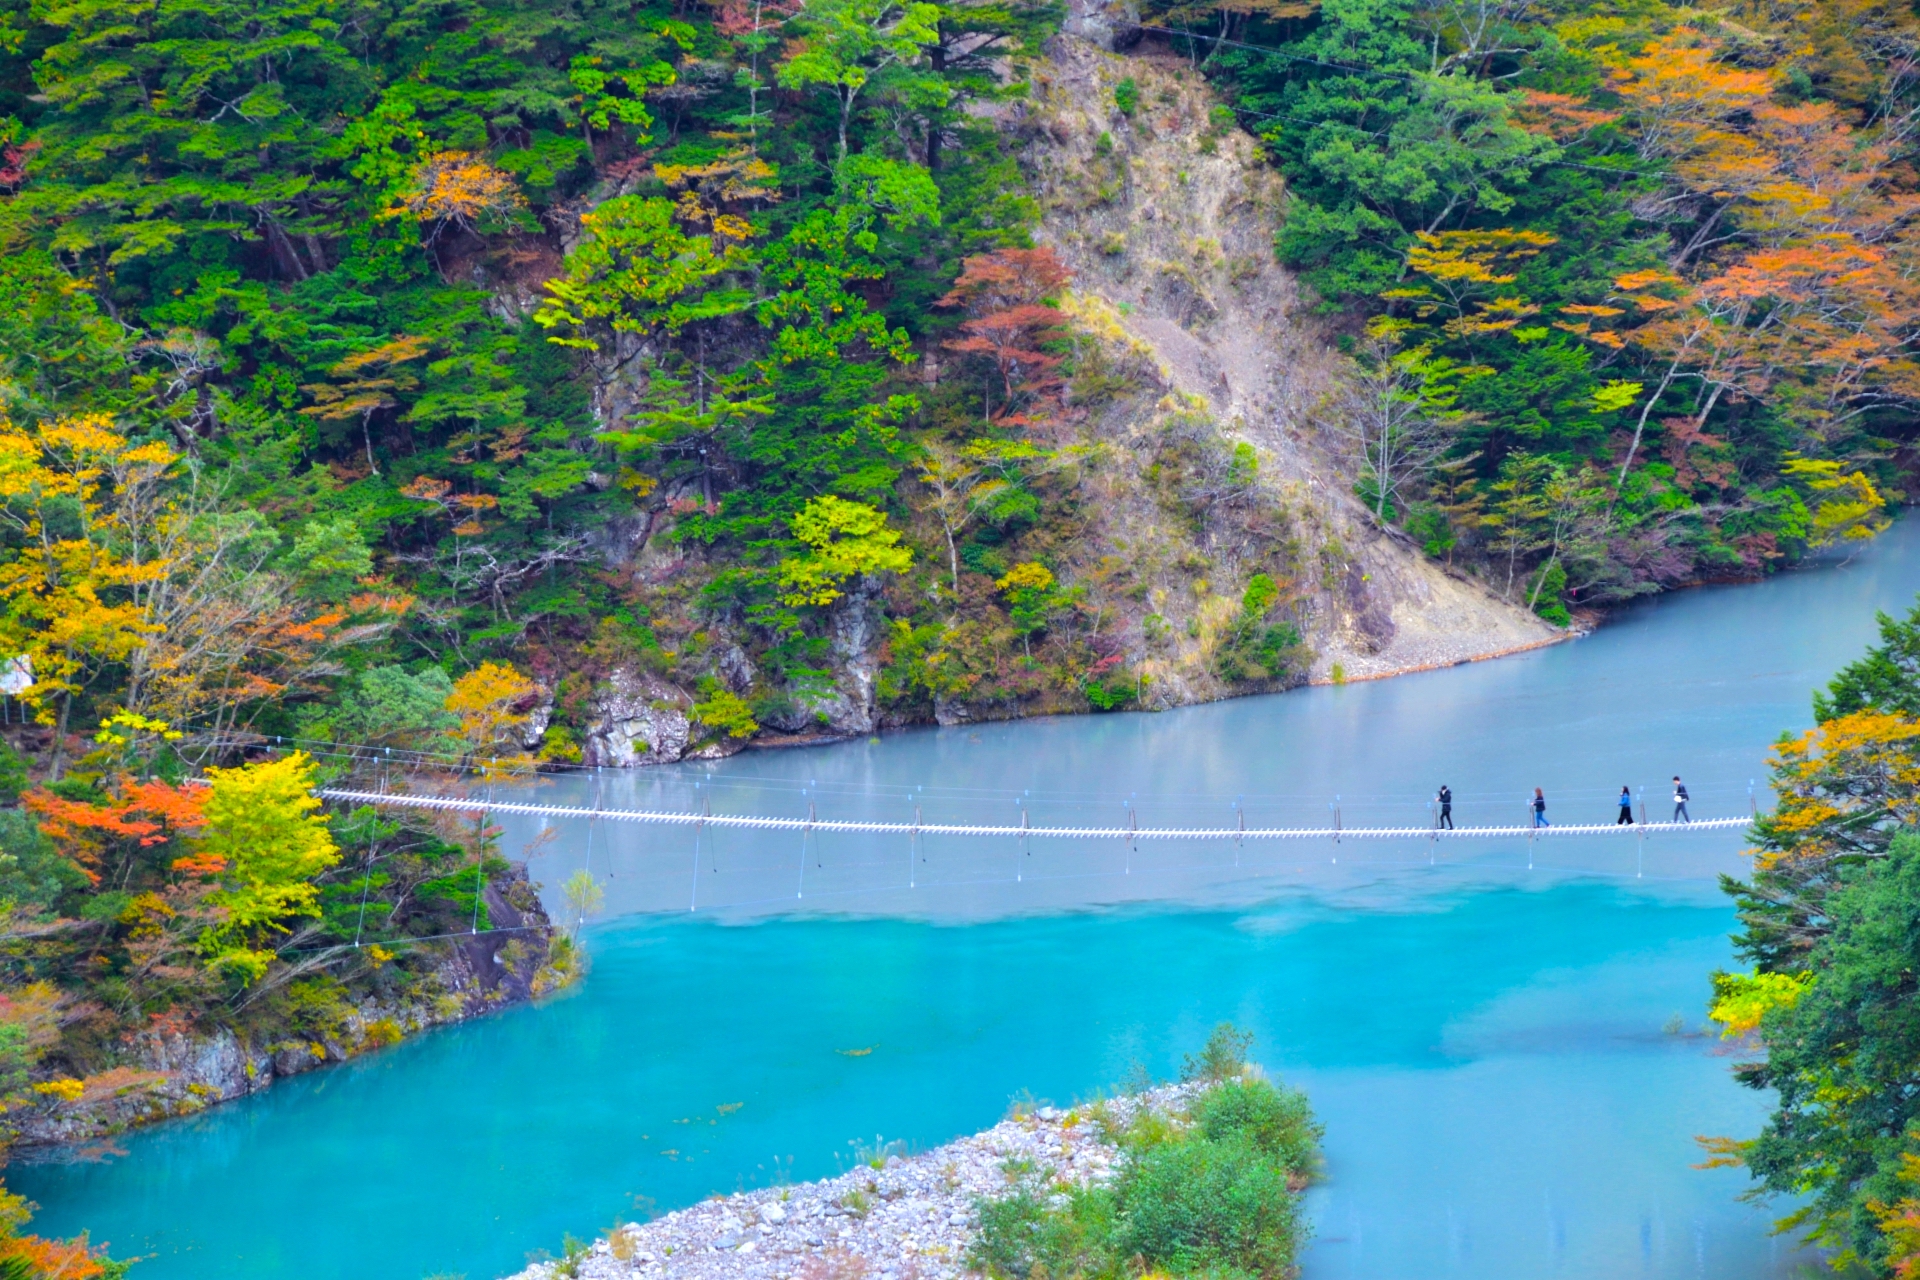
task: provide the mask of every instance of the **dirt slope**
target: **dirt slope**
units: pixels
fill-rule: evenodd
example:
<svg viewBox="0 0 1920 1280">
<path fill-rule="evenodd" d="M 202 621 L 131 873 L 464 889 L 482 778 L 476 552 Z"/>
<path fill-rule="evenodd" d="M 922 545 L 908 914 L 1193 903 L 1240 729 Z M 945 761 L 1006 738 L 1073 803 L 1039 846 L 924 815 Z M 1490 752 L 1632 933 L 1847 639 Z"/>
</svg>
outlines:
<svg viewBox="0 0 1920 1280">
<path fill-rule="evenodd" d="M 1153 362 L 1165 387 L 1207 407 L 1227 439 L 1254 445 L 1264 473 L 1285 488 L 1323 570 L 1305 613 L 1315 681 L 1330 679 L 1336 665 L 1348 679 L 1453 663 L 1550 642 L 1565 634 L 1372 528 L 1311 421 L 1338 361 L 1321 326 L 1309 316 L 1294 279 L 1273 257 L 1273 233 L 1286 202 L 1282 179 L 1259 156 L 1258 142 L 1230 122 L 1206 82 L 1181 58 L 1140 48 L 1119 56 L 1078 35 L 1058 36 L 1019 125 L 1033 131 L 1027 166 L 1047 209 L 1039 234 L 1075 271 L 1080 310 L 1119 325 L 1131 345 Z M 1127 76 L 1137 84 L 1139 106 L 1130 119 L 1114 107 L 1114 87 Z M 1083 11 L 1068 30 L 1101 30 Z"/>
</svg>

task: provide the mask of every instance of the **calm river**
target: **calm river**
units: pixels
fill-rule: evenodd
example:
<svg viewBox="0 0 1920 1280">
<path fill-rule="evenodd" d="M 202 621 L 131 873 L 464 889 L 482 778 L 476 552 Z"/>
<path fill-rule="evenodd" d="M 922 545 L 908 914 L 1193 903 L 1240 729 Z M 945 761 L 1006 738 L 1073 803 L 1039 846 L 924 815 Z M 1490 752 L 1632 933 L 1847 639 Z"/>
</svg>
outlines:
<svg viewBox="0 0 1920 1280">
<path fill-rule="evenodd" d="M 1308 1278 L 1636 1276 L 1751 1280 L 1797 1274 L 1809 1261 L 1768 1233 L 1768 1213 L 1739 1204 L 1740 1173 L 1695 1171 L 1693 1135 L 1752 1132 L 1766 1101 L 1731 1084 L 1719 1042 L 1700 1033 L 1708 971 L 1728 962 L 1732 918 L 1711 877 L 1742 867 L 1736 835 L 1443 844 L 1381 843 L 1191 846 L 880 840 L 567 828 L 550 838 L 522 823 L 506 837 L 550 887 L 584 863 L 607 885 L 610 914 L 586 930 L 594 970 L 577 992 L 409 1043 L 163 1129 L 130 1136 L 106 1159 L 8 1170 L 52 1234 L 90 1228 L 148 1280 L 371 1280 L 501 1276 L 573 1233 L 746 1186 L 831 1175 L 876 1135 L 921 1149 L 991 1124 L 1020 1095 L 1066 1103 L 1115 1086 L 1140 1069 L 1165 1078 L 1222 1018 L 1256 1032 L 1255 1058 L 1309 1091 L 1328 1132 Z M 1610 821 L 1619 786 L 1643 787 L 1656 814 L 1672 773 L 1687 777 L 1696 817 L 1744 814 L 1770 740 L 1809 721 L 1808 690 L 1870 639 L 1875 608 L 1903 609 L 1920 586 L 1920 522 L 1908 521 L 1850 564 L 1796 573 L 1764 585 L 1691 591 L 1640 607 L 1592 638 L 1496 663 L 1170 712 L 965 727 L 544 787 L 553 798 L 775 813 L 1019 821 L 1222 825 L 1307 825 L 1426 822 L 1426 797 L 1450 782 L 1461 820 L 1518 822 L 1532 786 L 1544 787 L 1556 821 Z"/>
</svg>

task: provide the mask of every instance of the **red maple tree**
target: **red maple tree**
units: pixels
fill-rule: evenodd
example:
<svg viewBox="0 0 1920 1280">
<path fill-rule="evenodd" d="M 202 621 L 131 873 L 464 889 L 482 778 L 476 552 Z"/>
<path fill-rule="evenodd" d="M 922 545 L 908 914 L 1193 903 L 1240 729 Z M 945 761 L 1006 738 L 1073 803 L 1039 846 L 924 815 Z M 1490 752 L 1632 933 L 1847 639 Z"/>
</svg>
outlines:
<svg viewBox="0 0 1920 1280">
<path fill-rule="evenodd" d="M 963 272 L 938 305 L 964 308 L 969 316 L 960 326 L 963 335 L 944 344 L 948 350 L 985 359 L 992 365 L 999 383 L 999 405 L 988 396 L 987 417 L 994 424 L 1032 428 L 1048 424 L 1059 412 L 1064 381 L 1058 371 L 1065 357 L 1046 348 L 1065 337 L 1065 315 L 1047 301 L 1071 280 L 1071 274 L 1048 246 L 1028 250 L 1006 249 L 966 258 Z"/>
</svg>

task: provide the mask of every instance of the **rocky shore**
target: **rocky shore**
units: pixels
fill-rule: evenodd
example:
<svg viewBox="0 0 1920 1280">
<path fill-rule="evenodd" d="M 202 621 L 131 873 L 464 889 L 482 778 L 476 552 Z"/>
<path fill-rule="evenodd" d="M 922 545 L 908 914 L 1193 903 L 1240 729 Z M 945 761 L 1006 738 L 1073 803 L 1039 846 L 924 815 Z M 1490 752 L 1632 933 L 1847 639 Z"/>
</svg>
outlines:
<svg viewBox="0 0 1920 1280">
<path fill-rule="evenodd" d="M 552 926 L 523 865 L 515 865 L 510 874 L 487 884 L 486 905 L 495 929 L 448 941 L 432 968 L 401 990 L 363 996 L 327 1035 L 255 1041 L 226 1028 L 208 1032 L 160 1021 L 129 1040 L 126 1063 L 79 1083 L 73 1092 L 42 1091 L 33 1106 L 14 1109 L 2 1119 L 16 1159 L 40 1148 L 40 1157 L 53 1159 L 137 1127 L 196 1113 L 213 1105 L 263 1091 L 277 1080 L 348 1060 L 436 1026 L 460 1021 L 536 997 L 565 983 L 570 975 L 553 967 Z"/>
<path fill-rule="evenodd" d="M 1004 1197 L 1023 1181 L 1041 1186 L 1087 1185 L 1110 1178 L 1121 1156 L 1110 1135 L 1125 1127 L 1141 1109 L 1177 1113 L 1200 1085 L 1180 1084 L 1072 1109 L 1022 1108 L 993 1128 L 913 1157 L 881 1153 L 832 1180 L 720 1196 L 643 1224 L 626 1224 L 564 1259 L 533 1263 L 510 1280 L 807 1280 L 956 1280 L 966 1274 L 979 1200 Z"/>
</svg>

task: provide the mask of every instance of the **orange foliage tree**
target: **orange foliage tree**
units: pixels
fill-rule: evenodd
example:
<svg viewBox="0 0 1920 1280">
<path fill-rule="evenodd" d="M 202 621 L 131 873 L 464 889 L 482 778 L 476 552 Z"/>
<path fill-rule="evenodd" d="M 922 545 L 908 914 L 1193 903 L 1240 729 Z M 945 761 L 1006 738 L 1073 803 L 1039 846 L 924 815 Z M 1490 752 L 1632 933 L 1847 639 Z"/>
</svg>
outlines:
<svg viewBox="0 0 1920 1280">
<path fill-rule="evenodd" d="M 994 423 L 1031 428 L 1049 422 L 1058 409 L 1063 381 L 1057 372 L 1065 357 L 1046 350 L 1046 344 L 1064 338 L 1065 315 L 1047 301 L 1070 281 L 1071 275 L 1049 246 L 1030 250 L 1004 249 L 966 259 L 963 272 L 938 305 L 964 308 L 968 318 L 960 326 L 963 336 L 945 343 L 947 350 L 983 358 L 991 364 L 1000 384 L 997 410 L 990 391 L 986 398 L 986 416 Z"/>
<path fill-rule="evenodd" d="M 526 204 L 512 176 L 491 163 L 484 156 L 471 151 L 445 150 L 426 154 L 413 167 L 407 187 L 398 195 L 391 214 L 407 213 L 430 228 L 429 243 L 450 225 L 472 232 L 515 220 Z"/>
<path fill-rule="evenodd" d="M 1656 379 L 1628 438 L 1616 485 L 1624 482 L 1652 417 L 1670 387 L 1690 381 L 1699 388 L 1679 436 L 1703 439 L 1706 421 L 1723 400 L 1766 398 L 1801 432 L 1803 449 L 1828 444 L 1852 421 L 1874 409 L 1920 404 L 1920 367 L 1911 352 L 1920 328 L 1920 251 L 1910 224 L 1920 199 L 1905 191 L 1886 132 L 1861 133 L 1832 102 L 1777 103 L 1778 69 L 1737 65 L 1722 39 L 1682 26 L 1633 54 L 1607 48 L 1609 86 L 1644 158 L 1669 161 L 1673 182 L 1643 216 L 1685 211 L 1696 225 L 1691 237 L 1674 248 L 1665 271 L 1638 272 L 1615 280 L 1615 306 L 1577 306 L 1568 327 L 1612 349 L 1628 341 L 1648 354 Z M 1596 328 L 1595 321 L 1624 317 L 1620 327 Z"/>
</svg>

